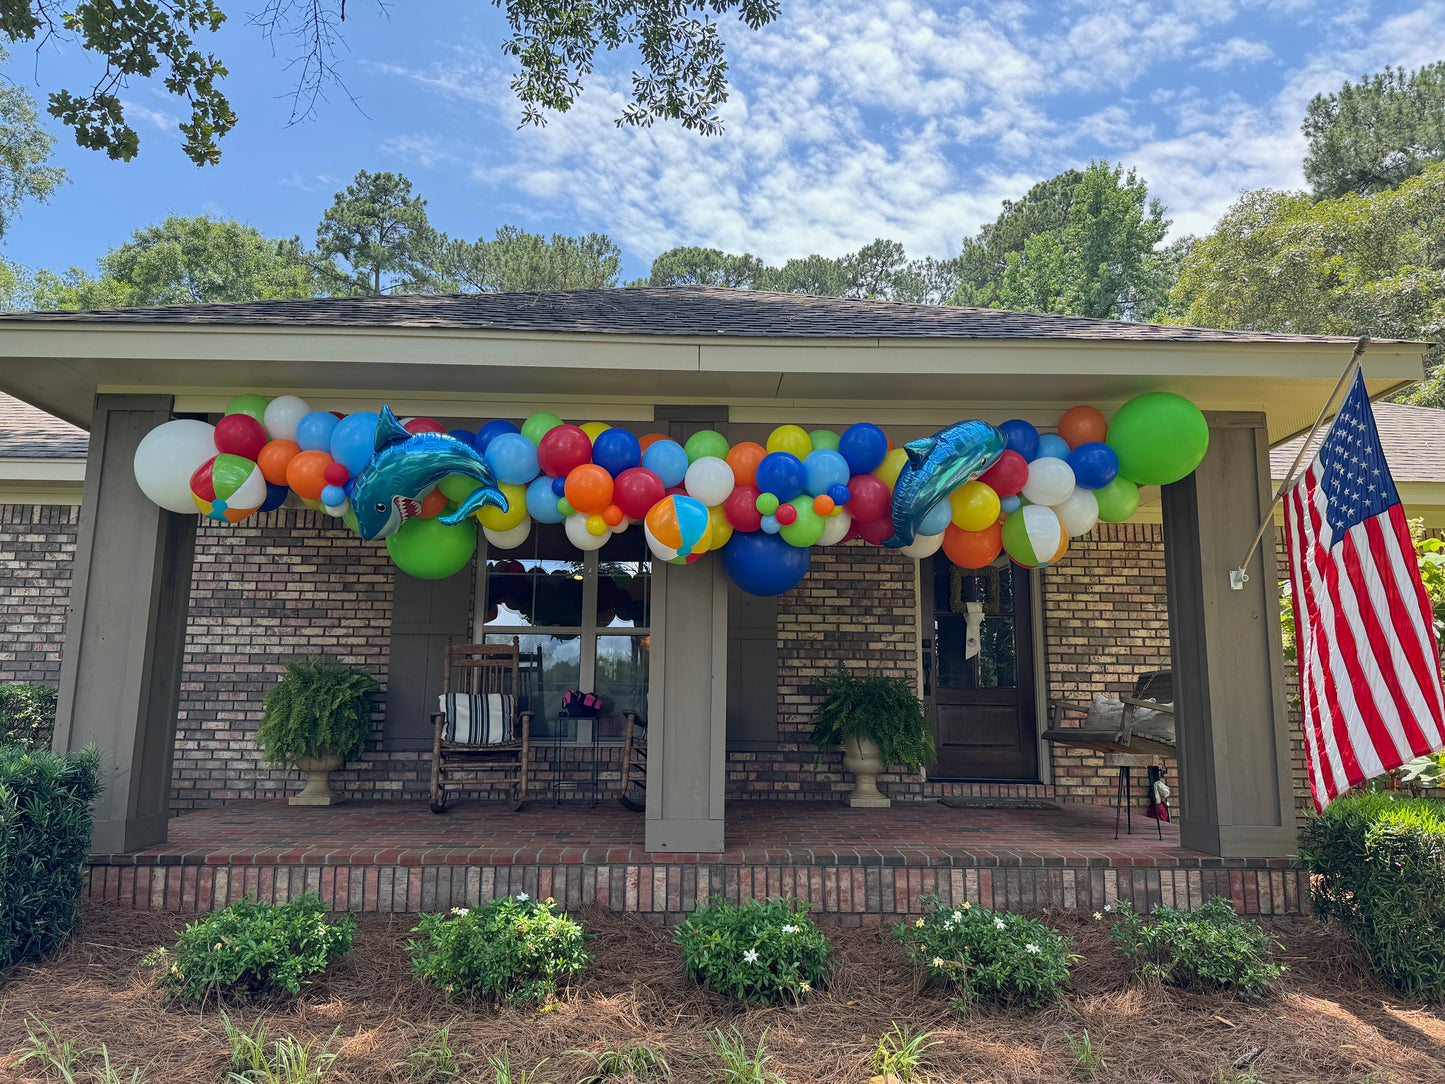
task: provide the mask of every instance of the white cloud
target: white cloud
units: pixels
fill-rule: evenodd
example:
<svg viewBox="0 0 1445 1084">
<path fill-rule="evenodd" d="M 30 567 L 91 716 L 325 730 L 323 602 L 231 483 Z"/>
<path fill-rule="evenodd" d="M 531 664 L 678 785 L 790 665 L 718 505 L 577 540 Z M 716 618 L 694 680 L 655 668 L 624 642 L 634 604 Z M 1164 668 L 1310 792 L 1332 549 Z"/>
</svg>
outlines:
<svg viewBox="0 0 1445 1084">
<path fill-rule="evenodd" d="M 134 100 L 122 98 L 121 104 L 128 120 L 137 121 L 155 128 L 172 132 L 176 130 L 180 123 L 179 117 L 166 111 L 152 108 Z"/>
<path fill-rule="evenodd" d="M 1246 64 L 1258 62 L 1272 58 L 1275 52 L 1264 42 L 1248 40 L 1240 37 L 1232 37 L 1226 41 L 1209 45 L 1198 51 L 1202 58 L 1199 62 L 1199 66 L 1208 70 L 1220 71 L 1236 64 Z"/>
</svg>

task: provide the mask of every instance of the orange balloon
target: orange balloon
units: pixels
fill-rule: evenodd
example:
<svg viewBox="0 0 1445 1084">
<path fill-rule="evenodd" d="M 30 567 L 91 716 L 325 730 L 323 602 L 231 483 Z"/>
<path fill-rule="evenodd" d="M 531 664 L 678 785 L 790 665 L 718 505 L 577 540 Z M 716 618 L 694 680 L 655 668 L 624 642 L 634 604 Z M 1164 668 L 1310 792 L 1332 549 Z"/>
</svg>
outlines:
<svg viewBox="0 0 1445 1084">
<path fill-rule="evenodd" d="M 733 472 L 736 485 L 743 486 L 755 485 L 757 464 L 767 455 L 766 449 L 755 442 L 747 441 L 733 446 L 728 453 L 725 460 Z"/>
<path fill-rule="evenodd" d="M 445 508 L 449 500 L 437 487 L 423 497 L 419 514 L 420 518 L 431 518 L 440 514 Z"/>
<path fill-rule="evenodd" d="M 624 514 L 620 508 L 614 504 L 610 504 L 601 512 L 604 522 L 610 527 L 615 527 L 621 524 L 624 518 Z"/>
<path fill-rule="evenodd" d="M 1070 409 L 1062 416 L 1058 425 L 1058 435 L 1066 441 L 1072 450 L 1085 443 L 1105 441 L 1107 433 L 1107 421 L 1098 409 L 1088 405 L 1080 405 Z"/>
<path fill-rule="evenodd" d="M 823 494 L 815 497 L 813 503 L 814 512 L 821 516 L 827 516 L 831 515 L 835 507 L 835 502 L 830 496 Z"/>
<path fill-rule="evenodd" d="M 325 469 L 335 461 L 327 452 L 316 450 L 300 451 L 292 457 L 286 467 L 286 482 L 301 498 L 309 500 L 319 500 L 323 489 L 328 485 L 324 476 Z"/>
<path fill-rule="evenodd" d="M 996 559 L 1002 548 L 1002 525 L 997 522 L 982 531 L 965 531 L 950 523 L 945 532 L 942 547 L 943 551 L 954 564 L 964 569 L 982 569 Z"/>
<path fill-rule="evenodd" d="M 287 466 L 293 457 L 301 451 L 296 441 L 278 439 L 270 441 L 262 448 L 257 457 L 257 464 L 267 482 L 277 485 L 287 485 Z"/>
<path fill-rule="evenodd" d="M 652 433 L 643 436 L 639 438 L 639 443 L 642 451 L 644 452 L 654 443 L 660 440 L 671 439 L 663 434 Z"/>
<path fill-rule="evenodd" d="M 602 466 L 589 463 L 574 468 L 565 479 L 565 498 L 576 511 L 590 515 L 602 513 L 612 502 L 614 485 L 612 477 Z"/>
</svg>

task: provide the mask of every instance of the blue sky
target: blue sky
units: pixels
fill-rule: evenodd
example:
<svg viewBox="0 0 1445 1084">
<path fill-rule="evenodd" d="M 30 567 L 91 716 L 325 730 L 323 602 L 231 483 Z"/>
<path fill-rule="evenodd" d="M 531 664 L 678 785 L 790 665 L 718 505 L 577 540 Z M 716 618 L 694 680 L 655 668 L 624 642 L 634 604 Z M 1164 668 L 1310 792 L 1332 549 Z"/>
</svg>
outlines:
<svg viewBox="0 0 1445 1084">
<path fill-rule="evenodd" d="M 478 0 L 404 0 L 380 17 L 366 0 L 350 2 L 345 78 L 361 109 L 334 92 L 316 120 L 289 127 L 285 44 L 275 56 L 236 2 L 225 0 L 232 19 L 211 45 L 233 71 L 225 84 L 242 122 L 223 142 L 222 165 L 198 170 L 181 154 L 174 126 L 182 109 L 159 89 L 139 82 L 124 92 L 144 140 L 140 157 L 125 164 L 79 149 L 61 129 L 58 159 L 73 181 L 47 206 L 28 206 L 6 240 L 4 255 L 28 266 L 90 266 L 100 253 L 166 213 L 232 215 L 277 236 L 299 233 L 309 241 L 331 195 L 360 169 L 404 171 L 426 199 L 435 226 L 471 239 L 507 223 L 540 232 L 607 232 L 623 246 L 625 277 L 641 276 L 656 253 L 679 243 L 748 251 L 774 261 L 815 251 L 834 256 L 882 235 L 904 241 L 910 253 L 944 255 L 1033 182 L 1098 156 L 1136 166 L 1173 215 L 1176 232 L 1205 232 L 1242 188 L 1302 186 L 1299 120 L 1311 95 L 1388 64 L 1412 67 L 1445 57 L 1445 0 L 1398 3 L 1219 0 L 1071 0 L 1061 3 L 924 4 L 910 0 L 782 0 L 783 18 L 757 34 L 729 22 L 733 85 L 724 135 L 707 139 L 670 125 L 635 131 L 613 127 L 628 85 L 631 56 L 604 59 L 575 110 L 541 128 L 519 129 L 497 11 Z M 6 73 L 36 92 L 81 83 L 91 70 L 79 53 L 52 46 L 39 55 L 17 44 Z"/>
</svg>

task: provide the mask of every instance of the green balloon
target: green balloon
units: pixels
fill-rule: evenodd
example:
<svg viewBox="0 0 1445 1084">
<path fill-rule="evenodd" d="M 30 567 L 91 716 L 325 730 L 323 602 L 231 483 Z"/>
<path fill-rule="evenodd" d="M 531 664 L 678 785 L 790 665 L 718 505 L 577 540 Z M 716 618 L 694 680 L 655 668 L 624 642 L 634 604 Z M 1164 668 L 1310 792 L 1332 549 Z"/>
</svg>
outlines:
<svg viewBox="0 0 1445 1084">
<path fill-rule="evenodd" d="M 721 434 L 713 430 L 702 430 L 689 437 L 684 446 L 689 462 L 694 462 L 701 458 L 710 457 L 725 459 L 730 449 L 727 439 Z"/>
<path fill-rule="evenodd" d="M 341 518 L 345 526 L 354 533 L 360 535 L 359 525 L 354 510 L 348 505 L 347 509 Z"/>
<path fill-rule="evenodd" d="M 1202 413 L 1192 402 L 1174 393 L 1152 392 L 1135 397 L 1124 404 L 1109 422 L 1106 442 L 1118 455 L 1120 476 L 1139 484 L 1164 485 L 1179 481 L 1194 471 L 1203 458 L 1208 446 L 1208 425 Z"/>
<path fill-rule="evenodd" d="M 557 506 L 559 513 L 566 517 L 575 514 L 576 510 L 565 497 L 559 498 Z"/>
<path fill-rule="evenodd" d="M 1140 502 L 1139 490 L 1137 485 L 1123 477 L 1117 477 L 1106 486 L 1094 491 L 1098 506 L 1100 521 L 1114 523 L 1123 522 L 1129 519 L 1137 509 Z"/>
<path fill-rule="evenodd" d="M 826 518 L 818 514 L 813 507 L 813 498 L 805 496 L 793 499 L 787 503 L 797 510 L 797 516 L 793 523 L 781 527 L 779 533 L 783 540 L 793 546 L 802 548 L 816 544 L 821 538 L 826 526 Z"/>
<path fill-rule="evenodd" d="M 839 436 L 836 432 L 824 429 L 809 432 L 813 451 L 823 449 L 837 451 L 839 444 Z"/>
<path fill-rule="evenodd" d="M 450 501 L 463 502 L 480 484 L 476 479 L 463 475 L 450 475 L 441 479 L 437 486 Z"/>
<path fill-rule="evenodd" d="M 778 497 L 774 494 L 765 492 L 760 494 L 756 499 L 755 503 L 755 507 L 758 512 L 763 515 L 770 515 L 776 512 L 779 505 Z"/>
<path fill-rule="evenodd" d="M 225 414 L 245 414 L 264 424 L 264 412 L 270 400 L 265 397 L 254 394 L 247 394 L 234 397 L 227 406 Z"/>
<path fill-rule="evenodd" d="M 552 429 L 563 424 L 562 419 L 554 414 L 542 412 L 528 417 L 524 422 L 521 428 L 521 434 L 534 444 L 538 444 L 543 435 Z"/>
<path fill-rule="evenodd" d="M 420 579 L 436 580 L 448 578 L 466 568 L 476 549 L 476 523 L 470 519 L 456 526 L 447 526 L 435 518 L 410 518 L 395 533 L 386 539 L 386 546 L 394 562 L 403 572 Z"/>
</svg>

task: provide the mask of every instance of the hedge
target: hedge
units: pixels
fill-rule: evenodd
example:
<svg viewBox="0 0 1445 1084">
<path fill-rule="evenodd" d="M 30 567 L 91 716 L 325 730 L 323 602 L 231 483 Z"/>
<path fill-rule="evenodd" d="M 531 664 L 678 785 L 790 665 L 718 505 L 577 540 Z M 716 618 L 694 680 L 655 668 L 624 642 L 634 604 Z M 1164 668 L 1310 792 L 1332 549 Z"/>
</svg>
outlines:
<svg viewBox="0 0 1445 1084">
<path fill-rule="evenodd" d="M 50 749 L 55 721 L 58 694 L 55 688 L 44 683 L 0 683 L 0 744 L 11 742 L 34 749 Z"/>
</svg>

